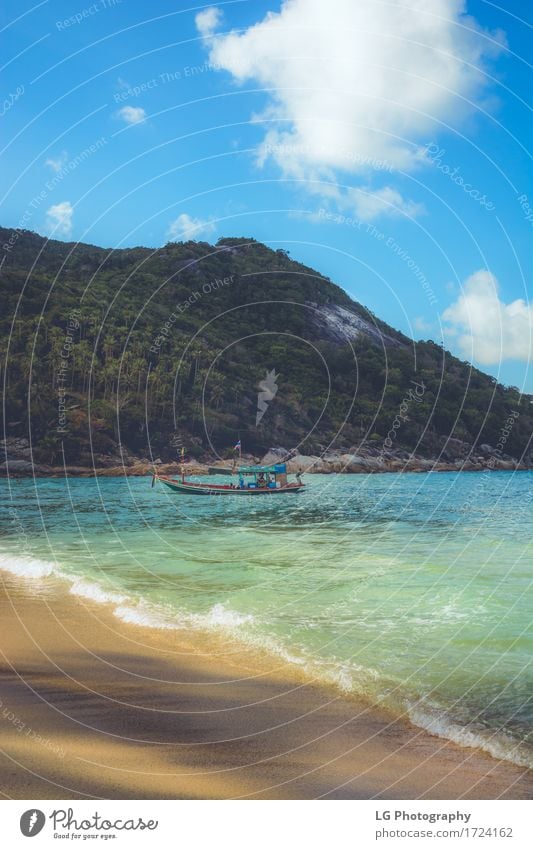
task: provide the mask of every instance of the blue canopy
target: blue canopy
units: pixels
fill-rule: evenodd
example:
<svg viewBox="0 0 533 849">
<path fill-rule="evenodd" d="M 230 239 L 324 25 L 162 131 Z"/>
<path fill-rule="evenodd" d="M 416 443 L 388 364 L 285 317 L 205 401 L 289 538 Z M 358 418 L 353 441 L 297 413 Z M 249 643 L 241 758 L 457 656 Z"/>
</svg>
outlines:
<svg viewBox="0 0 533 849">
<path fill-rule="evenodd" d="M 265 466 L 259 466 L 261 465 L 253 466 L 243 466 L 239 467 L 239 472 L 244 474 L 267 473 L 282 474 L 286 474 L 286 464 L 277 464 Z"/>
</svg>

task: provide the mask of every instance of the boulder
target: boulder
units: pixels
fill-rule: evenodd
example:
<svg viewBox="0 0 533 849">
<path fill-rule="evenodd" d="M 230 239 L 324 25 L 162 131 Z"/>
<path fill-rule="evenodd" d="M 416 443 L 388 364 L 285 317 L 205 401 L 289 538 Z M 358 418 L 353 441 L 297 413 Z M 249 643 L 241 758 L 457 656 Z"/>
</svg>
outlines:
<svg viewBox="0 0 533 849">
<path fill-rule="evenodd" d="M 289 452 L 283 448 L 270 448 L 261 460 L 261 465 L 271 465 L 284 462 L 286 459 Z"/>
<path fill-rule="evenodd" d="M 287 471 L 290 473 L 302 472 L 311 473 L 323 472 L 332 470 L 327 468 L 320 457 L 297 454 L 287 462 Z"/>
<path fill-rule="evenodd" d="M 345 466 L 341 459 L 339 455 L 327 455 L 322 458 L 322 464 L 320 468 L 327 473 L 341 473 L 346 471 Z"/>
<path fill-rule="evenodd" d="M 31 450 L 28 439 L 15 437 L 8 437 L 8 438 L 0 441 L 0 444 L 3 450 L 0 452 L 10 460 L 15 460 L 19 459 L 24 460 L 31 460 Z"/>
<path fill-rule="evenodd" d="M 369 458 L 356 454 L 343 454 L 340 459 L 344 467 L 343 471 L 350 472 L 365 472 L 369 471 L 376 466 L 376 460 L 373 458 Z"/>
<path fill-rule="evenodd" d="M 35 464 L 30 461 L 17 459 L 9 459 L 8 461 L 1 464 L 1 467 L 9 470 L 9 473 L 16 472 L 34 472 Z"/>
<path fill-rule="evenodd" d="M 8 461 L 0 464 L 0 476 L 17 475 L 27 476 L 36 475 L 44 475 L 50 472 L 50 468 L 46 466 L 36 464 L 27 460 L 21 460 L 9 459 Z"/>
<path fill-rule="evenodd" d="M 517 469 L 517 464 L 513 461 L 508 461 L 501 459 L 497 459 L 494 465 L 494 469 L 503 470 L 509 471 Z"/>
<path fill-rule="evenodd" d="M 442 451 L 442 456 L 445 460 L 454 461 L 465 457 L 471 449 L 471 445 L 456 438 L 450 438 L 445 441 L 445 446 Z"/>
</svg>

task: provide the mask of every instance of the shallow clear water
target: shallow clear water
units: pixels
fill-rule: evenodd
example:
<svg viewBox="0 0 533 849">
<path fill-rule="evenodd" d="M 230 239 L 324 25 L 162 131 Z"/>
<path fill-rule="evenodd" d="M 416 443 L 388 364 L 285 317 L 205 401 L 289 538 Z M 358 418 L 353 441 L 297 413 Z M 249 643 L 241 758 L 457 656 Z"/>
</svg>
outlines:
<svg viewBox="0 0 533 849">
<path fill-rule="evenodd" d="M 318 678 L 408 713 L 413 722 L 465 745 L 478 745 L 498 756 L 533 766 L 533 634 L 531 592 L 533 576 L 533 473 L 423 474 L 308 476 L 305 493 L 283 497 L 221 499 L 179 496 L 160 485 L 151 490 L 149 478 L 2 481 L 0 566 L 42 586 L 50 575 L 61 575 L 72 592 L 112 606 L 117 617 L 153 628 L 192 627 L 220 630 L 228 635 L 228 651 L 238 651 L 239 641 L 261 647 L 302 666 Z"/>
</svg>

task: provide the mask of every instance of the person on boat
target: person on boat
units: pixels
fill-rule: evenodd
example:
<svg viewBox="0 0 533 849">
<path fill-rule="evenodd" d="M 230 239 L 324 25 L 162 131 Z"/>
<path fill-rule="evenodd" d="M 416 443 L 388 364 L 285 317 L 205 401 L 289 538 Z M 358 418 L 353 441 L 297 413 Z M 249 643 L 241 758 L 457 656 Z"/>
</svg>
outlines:
<svg viewBox="0 0 533 849">
<path fill-rule="evenodd" d="M 302 485 L 301 474 L 300 472 L 296 472 L 296 476 L 295 474 L 297 484 L 301 486 Z"/>
<path fill-rule="evenodd" d="M 245 483 L 244 478 L 242 474 L 240 474 L 239 477 L 239 488 L 244 489 L 245 487 Z"/>
<path fill-rule="evenodd" d="M 263 488 L 266 486 L 265 477 L 264 473 L 262 472 L 258 474 L 257 479 L 257 486 L 261 488 Z"/>
</svg>

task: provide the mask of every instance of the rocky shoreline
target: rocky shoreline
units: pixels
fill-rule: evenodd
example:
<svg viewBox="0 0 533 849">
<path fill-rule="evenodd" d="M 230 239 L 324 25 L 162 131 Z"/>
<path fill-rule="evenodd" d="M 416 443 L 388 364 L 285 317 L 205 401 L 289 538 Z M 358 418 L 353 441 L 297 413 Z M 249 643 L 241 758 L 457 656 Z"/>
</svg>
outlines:
<svg viewBox="0 0 533 849">
<path fill-rule="evenodd" d="M 472 446 L 459 440 L 449 439 L 438 457 L 426 458 L 400 450 L 388 451 L 367 446 L 358 448 L 357 453 L 340 450 L 327 451 L 321 456 L 305 455 L 289 451 L 283 448 L 272 448 L 263 456 L 242 455 L 242 464 L 271 464 L 286 461 L 289 473 L 322 474 L 333 474 L 406 473 L 476 471 L 496 470 L 513 471 L 525 471 L 533 469 L 533 457 L 523 462 L 502 453 L 490 445 Z M 29 441 L 19 438 L 9 438 L 0 442 L 5 459 L 0 464 L 0 477 L 94 477 L 138 476 L 151 475 L 155 469 L 159 474 L 176 475 L 181 473 L 181 464 L 177 462 L 164 462 L 160 459 L 139 458 L 127 453 L 112 455 L 95 455 L 87 465 L 49 465 L 33 462 Z M 211 464 L 230 466 L 231 461 L 221 461 L 217 458 L 202 458 L 202 462 L 185 462 L 186 475 L 206 475 Z"/>
</svg>

